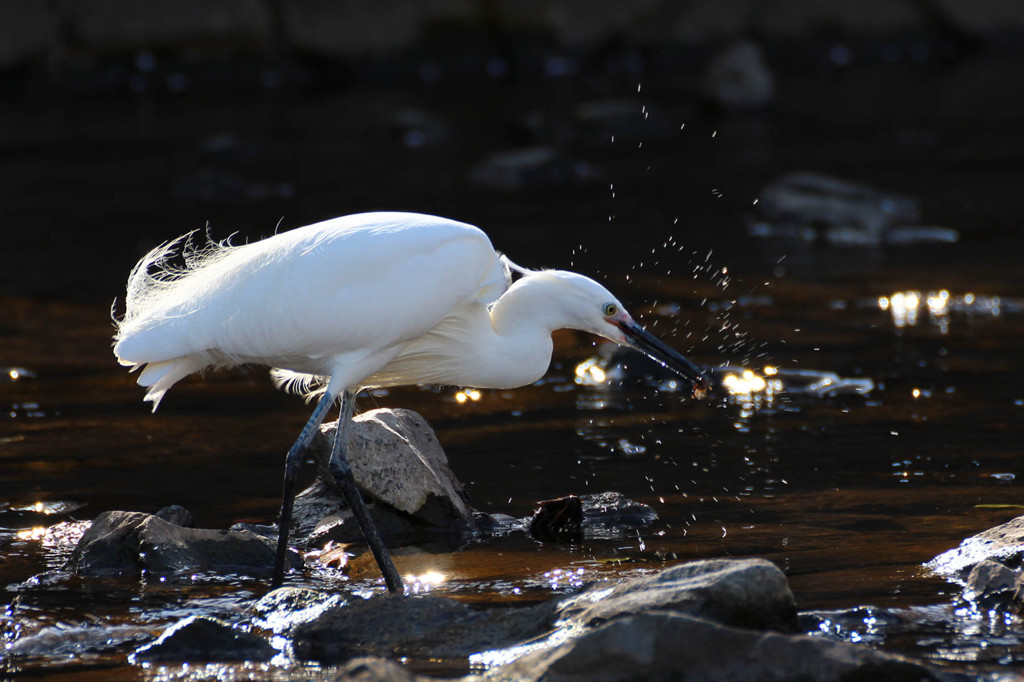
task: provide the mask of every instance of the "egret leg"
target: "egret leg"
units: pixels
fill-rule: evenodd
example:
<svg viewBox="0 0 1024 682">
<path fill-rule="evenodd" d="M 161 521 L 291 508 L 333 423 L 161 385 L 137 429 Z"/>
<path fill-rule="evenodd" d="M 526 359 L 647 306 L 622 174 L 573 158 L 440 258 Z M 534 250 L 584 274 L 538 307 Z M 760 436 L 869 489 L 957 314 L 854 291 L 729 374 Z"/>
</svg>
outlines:
<svg viewBox="0 0 1024 682">
<path fill-rule="evenodd" d="M 348 434 L 355 402 L 355 394 L 347 390 L 343 395 L 338 427 L 336 431 L 329 467 L 338 488 L 344 497 L 381 571 L 388 589 L 391 593 L 398 594 L 405 593 L 403 583 L 371 518 L 362 496 L 356 485 L 347 454 Z"/>
<path fill-rule="evenodd" d="M 327 391 L 320 400 L 296 441 L 289 450 L 286 459 L 281 512 L 279 520 L 279 535 L 272 584 L 272 588 L 280 587 L 283 581 L 284 569 L 288 546 L 288 539 L 295 494 L 295 481 L 301 458 L 318 430 L 336 396 Z"/>
</svg>

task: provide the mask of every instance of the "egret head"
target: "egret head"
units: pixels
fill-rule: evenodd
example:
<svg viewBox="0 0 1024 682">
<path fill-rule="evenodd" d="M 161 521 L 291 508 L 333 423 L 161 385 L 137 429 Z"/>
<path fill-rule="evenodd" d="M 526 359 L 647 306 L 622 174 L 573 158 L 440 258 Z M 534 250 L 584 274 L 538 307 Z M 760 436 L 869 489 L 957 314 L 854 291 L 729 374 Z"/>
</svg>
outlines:
<svg viewBox="0 0 1024 682">
<path fill-rule="evenodd" d="M 648 332 L 635 321 L 618 299 L 603 286 L 588 277 L 567 271 L 548 271 L 542 274 L 550 278 L 561 313 L 564 317 L 563 326 L 596 334 L 622 345 L 633 348 L 692 382 L 695 389 L 707 389 L 709 381 L 703 370 L 688 359 Z"/>
</svg>

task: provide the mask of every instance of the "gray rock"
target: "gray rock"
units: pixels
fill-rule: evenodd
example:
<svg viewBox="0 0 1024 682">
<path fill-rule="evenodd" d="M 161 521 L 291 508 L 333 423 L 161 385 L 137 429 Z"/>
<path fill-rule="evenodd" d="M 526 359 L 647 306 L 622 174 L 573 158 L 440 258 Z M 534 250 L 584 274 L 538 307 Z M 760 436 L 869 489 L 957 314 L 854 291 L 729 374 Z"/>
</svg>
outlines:
<svg viewBox="0 0 1024 682">
<path fill-rule="evenodd" d="M 966 580 L 963 595 L 968 601 L 977 602 L 990 606 L 1001 603 L 1009 603 L 1012 599 L 1022 574 L 1020 570 L 1014 570 L 1000 563 L 990 560 L 985 560 L 973 567 Z"/>
<path fill-rule="evenodd" d="M 190 616 L 166 629 L 156 640 L 135 650 L 129 658 L 133 661 L 165 662 L 176 661 L 198 662 L 215 661 L 268 661 L 279 652 L 267 641 L 258 635 L 240 630 L 214 618 L 202 616 Z"/>
<path fill-rule="evenodd" d="M 297 537 L 295 542 L 310 548 L 325 546 L 328 542 L 365 545 L 365 540 L 352 512 L 347 507 L 321 517 L 306 538 Z M 431 533 L 413 523 L 412 520 L 385 507 L 370 504 L 368 511 L 384 543 L 389 546 L 400 546 L 429 541 Z M 332 489 L 321 497 L 317 501 L 332 501 L 338 506 L 346 504 Z"/>
<path fill-rule="evenodd" d="M 729 109 L 755 109 L 764 107 L 771 103 L 774 95 L 774 79 L 766 61 L 762 49 L 755 42 L 741 41 L 727 47 L 715 55 L 709 64 L 705 79 L 705 90 L 713 101 Z"/>
<path fill-rule="evenodd" d="M 554 608 L 552 603 L 523 608 L 477 609 L 447 598 L 428 596 L 414 596 L 403 598 L 378 598 L 328 605 L 311 618 L 303 619 L 282 631 L 292 639 L 292 650 L 296 657 L 324 662 L 346 660 L 354 656 L 375 655 L 385 656 L 410 655 L 433 657 L 464 657 L 482 650 L 505 648 L 537 636 L 549 629 Z"/>
<path fill-rule="evenodd" d="M 173 574 L 181 572 L 208 571 L 264 575 L 273 569 L 275 545 L 273 541 L 246 530 L 234 531 L 184 528 L 152 515 L 139 512 L 112 511 L 101 513 L 82 537 L 72 554 L 68 567 L 78 575 L 95 576 L 118 574 L 132 575 L 147 571 L 159 574 Z M 292 566 L 301 566 L 301 559 L 292 552 L 290 559 Z"/>
<path fill-rule="evenodd" d="M 939 678 L 925 667 L 911 660 L 878 652 L 868 648 L 799 635 L 787 635 L 734 628 L 687 614 L 656 612 L 628 616 L 604 625 L 551 649 L 529 653 L 511 664 L 492 670 L 483 677 L 488 680 L 549 681 L 673 680 L 684 679 L 688 682 L 727 680 L 733 681 L 834 680 L 933 680 Z"/>
<path fill-rule="evenodd" d="M 784 574 L 772 563 L 760 559 L 726 560 L 695 561 L 671 567 L 654 575 L 620 583 L 610 588 L 599 583 L 583 593 L 563 601 L 558 610 L 561 620 L 584 626 L 593 626 L 615 619 L 652 611 L 670 610 L 708 618 L 733 626 L 790 631 L 798 629 L 795 601 Z"/>
<path fill-rule="evenodd" d="M 964 540 L 958 547 L 943 553 L 925 564 L 926 568 L 939 575 L 961 583 L 965 581 L 974 567 L 986 560 L 990 560 L 1009 565 L 1019 565 L 1024 557 L 1024 515 L 977 534 Z"/>
<path fill-rule="evenodd" d="M 767 222 L 754 224 L 750 231 L 756 236 L 794 237 L 801 239 L 814 239 L 820 237 L 834 244 L 844 246 L 877 246 L 883 242 L 887 231 L 893 227 L 911 224 L 918 220 L 920 211 L 917 200 L 906 196 L 882 191 L 870 186 L 813 172 L 799 172 L 786 175 L 766 185 L 761 192 L 758 205 Z"/>
<path fill-rule="evenodd" d="M 179 505 L 170 505 L 157 511 L 154 516 L 175 525 L 185 527 L 194 527 L 194 520 L 190 512 L 185 508 Z"/>
<path fill-rule="evenodd" d="M 408 410 L 377 409 L 355 417 L 349 435 L 348 453 L 355 479 L 368 503 L 379 503 L 380 509 L 370 511 L 381 524 L 384 536 L 422 528 L 458 533 L 473 529 L 473 512 L 467 504 L 461 485 L 449 469 L 446 456 L 433 432 L 420 415 Z M 319 539 L 326 539 L 325 528 L 346 522 L 347 514 L 336 514 L 343 501 L 324 475 L 338 422 L 323 425 L 309 449 L 321 464 L 320 479 L 296 498 L 296 539 L 316 532 Z M 341 536 L 332 538 L 343 542 L 351 534 L 340 529 Z M 383 517 L 392 509 L 396 512 L 394 523 Z"/>
</svg>

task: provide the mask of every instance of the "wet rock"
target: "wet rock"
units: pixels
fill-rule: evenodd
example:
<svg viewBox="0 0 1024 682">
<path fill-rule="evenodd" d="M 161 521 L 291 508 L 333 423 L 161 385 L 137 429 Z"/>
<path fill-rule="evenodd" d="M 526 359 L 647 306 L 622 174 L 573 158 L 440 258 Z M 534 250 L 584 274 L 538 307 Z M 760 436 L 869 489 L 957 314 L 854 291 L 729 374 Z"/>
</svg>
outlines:
<svg viewBox="0 0 1024 682">
<path fill-rule="evenodd" d="M 998 562 L 990 560 L 984 560 L 972 568 L 965 582 L 963 595 L 966 600 L 980 604 L 986 607 L 1001 606 L 1007 606 L 1014 600 L 1014 596 L 1020 582 L 1022 574 L 1021 570 L 1014 570 Z"/>
<path fill-rule="evenodd" d="M 220 661 L 267 661 L 274 657 L 278 652 L 268 641 L 258 635 L 240 630 L 214 618 L 202 616 L 191 616 L 169 627 L 153 642 L 137 649 L 130 657 L 133 661 L 164 662 L 180 661 L 195 662 Z"/>
<path fill-rule="evenodd" d="M 6 655 L 14 660 L 25 657 L 42 656 L 81 656 L 85 654 L 95 654 L 119 650 L 125 646 L 144 642 L 150 640 L 152 635 L 148 628 L 132 625 L 116 625 L 105 624 L 78 626 L 60 625 L 47 627 L 29 635 L 23 636 L 10 643 L 6 649 Z"/>
<path fill-rule="evenodd" d="M 479 661 L 518 660 L 469 679 L 554 680 L 683 679 L 692 680 L 849 680 L 854 679 L 915 680 L 945 679 L 916 662 L 824 637 L 785 634 L 797 627 L 795 605 L 784 576 L 774 565 L 762 560 L 715 560 L 674 566 L 659 573 L 611 585 L 599 584 L 578 595 L 522 608 L 480 609 L 450 599 L 428 595 L 403 598 L 380 597 L 343 601 L 340 597 L 296 589 L 279 589 L 259 602 L 255 624 L 290 639 L 290 653 L 296 657 L 328 663 L 366 656 L 462 657 L 477 653 Z M 375 659 L 351 665 L 355 679 L 377 680 L 406 672 Z"/>
<path fill-rule="evenodd" d="M 363 657 L 351 660 L 339 669 L 335 677 L 333 678 L 334 682 L 412 682 L 418 679 L 425 679 L 413 675 L 402 665 L 383 658 Z"/>
<path fill-rule="evenodd" d="M 774 79 L 760 46 L 750 41 L 741 41 L 733 44 L 718 52 L 709 63 L 705 79 L 705 90 L 713 101 L 728 109 L 755 109 L 764 107 L 772 102 L 774 94 Z"/>
<path fill-rule="evenodd" d="M 435 435 L 420 415 L 408 410 L 377 409 L 355 417 L 349 434 L 348 455 L 355 477 L 385 540 L 409 540 L 417 534 L 430 533 L 462 534 L 473 529 L 473 513 L 466 501 L 462 486 L 449 469 L 447 459 Z M 321 467 L 320 479 L 295 499 L 295 538 L 307 537 L 318 544 L 330 539 L 340 542 L 357 540 L 361 538 L 348 510 L 338 511 L 343 505 L 342 499 L 324 474 L 332 447 L 337 421 L 323 426 L 309 448 Z"/>
<path fill-rule="evenodd" d="M 252 608 L 254 613 L 253 622 L 256 626 L 280 634 L 285 633 L 299 623 L 311 620 L 317 617 L 329 608 L 348 603 L 337 593 L 328 593 L 306 588 L 281 587 L 263 596 Z"/>
<path fill-rule="evenodd" d="M 292 651 L 297 657 L 324 662 L 346 660 L 355 656 L 372 655 L 388 656 L 405 655 L 444 657 L 463 657 L 479 651 L 507 647 L 544 633 L 550 626 L 554 605 L 549 603 L 530 607 L 481 610 L 447 598 L 427 596 L 414 596 L 403 598 L 374 598 L 329 606 L 316 616 L 299 622 L 284 632 L 292 639 Z"/>
<path fill-rule="evenodd" d="M 421 543 L 430 541 L 430 530 L 419 526 L 406 517 L 380 505 L 368 505 L 368 512 L 385 544 L 391 546 L 398 546 Z M 327 515 L 320 520 L 303 543 L 308 547 L 325 547 L 328 543 L 357 544 L 365 544 L 365 540 L 353 513 L 346 508 Z M 338 506 L 345 503 L 332 489 L 323 499 L 336 499 Z"/>
<path fill-rule="evenodd" d="M 942 576 L 963 584 L 973 569 L 987 559 L 1015 569 L 1019 567 L 1024 559 L 1024 515 L 982 532 L 966 539 L 956 548 L 943 553 L 925 564 L 926 568 Z"/>
<path fill-rule="evenodd" d="M 657 513 L 648 505 L 631 500 L 620 493 L 610 491 L 604 493 L 585 495 L 580 497 L 582 505 L 584 530 L 592 529 L 599 527 L 629 529 L 643 528 L 648 526 L 658 519 Z"/>
<path fill-rule="evenodd" d="M 649 506 L 629 499 L 617 491 L 579 496 L 572 496 L 540 502 L 533 516 L 520 521 L 518 526 L 527 528 L 534 538 L 545 541 L 579 542 L 585 537 L 607 537 L 648 526 L 658 518 L 656 512 Z"/>
<path fill-rule="evenodd" d="M 839 246 L 877 246 L 886 241 L 889 230 L 914 224 L 919 218 L 920 208 L 917 200 L 907 196 L 886 192 L 867 185 L 812 172 L 799 172 L 786 175 L 766 185 L 759 196 L 758 206 L 766 222 L 753 223 L 750 230 L 755 236 L 792 238 L 810 241 L 820 239 Z M 905 244 L 906 232 L 899 232 L 899 237 Z"/>
<path fill-rule="evenodd" d="M 528 654 L 511 664 L 491 671 L 484 678 L 490 680 L 571 680 L 684 679 L 691 682 L 702 680 L 846 680 L 863 679 L 920 681 L 942 679 L 917 662 L 862 647 L 799 635 L 788 635 L 735 628 L 683 613 L 656 612 L 628 616 L 600 626 L 555 648 Z"/>
<path fill-rule="evenodd" d="M 275 545 L 273 541 L 246 530 L 235 531 L 185 528 L 152 515 L 139 512 L 112 511 L 100 514 L 79 541 L 70 559 L 70 568 L 79 575 L 96 576 L 115 574 L 137 574 L 146 571 L 162 574 L 201 571 L 238 573 L 263 576 L 273 569 Z M 301 559 L 293 552 L 289 558 L 292 566 L 301 566 Z"/>
<path fill-rule="evenodd" d="M 784 575 L 773 563 L 759 559 L 740 560 L 709 560 L 677 565 L 651 576 L 627 581 L 611 587 L 599 584 L 577 596 L 565 600 L 559 607 L 559 617 L 583 626 L 593 626 L 616 618 L 653 611 L 669 610 L 707 618 L 732 626 L 789 631 L 795 631 L 797 627 L 795 600 Z"/>
<path fill-rule="evenodd" d="M 496 513 L 490 514 L 482 512 L 474 512 L 474 522 L 477 532 L 486 535 L 501 535 L 527 528 L 525 522 L 529 519 L 518 519 L 508 515 Z"/>
<path fill-rule="evenodd" d="M 529 525 L 530 535 L 539 540 L 552 540 L 578 542 L 582 540 L 582 525 L 583 513 L 582 504 L 579 498 L 574 495 L 561 498 L 539 502 L 539 507 L 535 511 Z"/>
</svg>

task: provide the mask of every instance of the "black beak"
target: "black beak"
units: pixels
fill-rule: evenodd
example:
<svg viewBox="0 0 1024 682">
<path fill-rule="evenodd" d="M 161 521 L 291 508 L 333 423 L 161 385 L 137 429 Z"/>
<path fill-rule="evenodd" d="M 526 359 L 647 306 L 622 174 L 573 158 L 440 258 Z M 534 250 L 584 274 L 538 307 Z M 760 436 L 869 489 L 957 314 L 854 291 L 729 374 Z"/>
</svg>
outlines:
<svg viewBox="0 0 1024 682">
<path fill-rule="evenodd" d="M 694 391 L 702 391 L 710 389 L 711 383 L 704 370 L 635 323 L 631 321 L 618 324 L 619 328 L 623 331 L 630 345 L 655 361 L 692 382 Z"/>
</svg>

